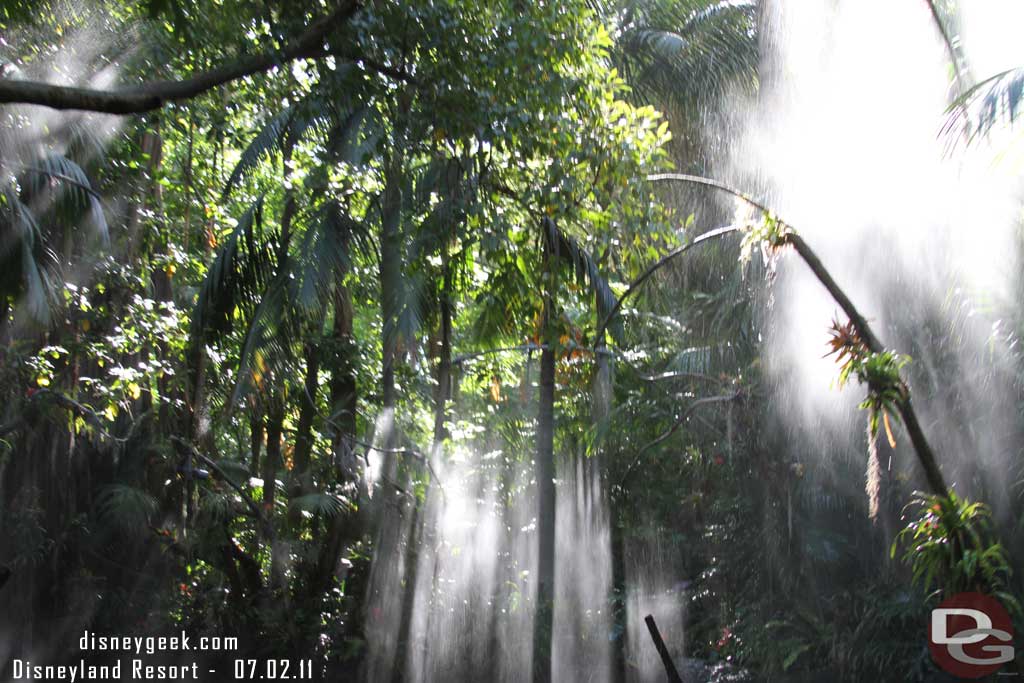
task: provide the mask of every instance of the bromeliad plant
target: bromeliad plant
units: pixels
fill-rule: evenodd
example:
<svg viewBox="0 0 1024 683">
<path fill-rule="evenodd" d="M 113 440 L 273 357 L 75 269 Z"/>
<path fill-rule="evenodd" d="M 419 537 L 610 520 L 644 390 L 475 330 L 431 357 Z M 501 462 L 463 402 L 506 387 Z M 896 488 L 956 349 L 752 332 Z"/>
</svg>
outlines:
<svg viewBox="0 0 1024 683">
<path fill-rule="evenodd" d="M 770 263 L 771 257 L 788 244 L 789 235 L 793 234 L 793 229 L 771 211 L 764 209 L 758 211 L 758 220 L 745 220 L 741 218 L 739 222 L 743 225 L 745 234 L 741 243 L 740 254 L 740 262 L 748 263 L 756 248 L 760 252 L 765 263 Z"/>
<path fill-rule="evenodd" d="M 924 511 L 898 534 L 889 553 L 894 557 L 900 544 L 907 545 L 902 559 L 912 567 L 914 583 L 920 583 L 930 596 L 949 595 L 965 591 L 975 591 L 993 595 L 1019 614 L 1019 603 L 1006 589 L 1011 571 L 1005 550 L 995 539 L 988 506 L 960 497 L 950 488 L 946 495 L 917 492 L 914 500 L 906 507 L 918 506 Z M 901 371 L 910 361 L 910 357 L 887 350 L 873 353 L 851 321 L 844 325 L 835 320 L 832 324 L 829 356 L 834 354 L 841 367 L 838 382 L 841 387 L 855 376 L 861 384 L 868 385 L 868 395 L 859 406 L 869 411 L 869 435 L 872 445 L 881 423 L 884 427 L 891 448 L 896 446 L 889 415 L 899 419 L 899 405 L 909 399 L 909 389 L 900 376 Z M 868 483 L 873 509 L 877 511 L 877 489 L 871 491 L 870 473 Z M 878 457 L 873 445 L 869 449 L 872 460 Z"/>
<path fill-rule="evenodd" d="M 905 512 L 913 506 L 921 509 L 920 515 L 910 520 L 905 528 L 899 532 L 890 549 L 890 556 L 895 557 L 898 546 L 905 545 L 903 560 L 912 567 L 914 583 L 920 583 L 931 596 L 950 595 L 960 592 L 971 591 L 986 593 L 997 598 L 1012 611 L 1019 615 L 1021 611 L 1019 601 L 1006 589 L 1012 572 L 1005 549 L 994 538 L 989 507 L 980 502 L 973 502 L 951 491 L 946 497 L 917 492 L 914 500 L 905 508 Z"/>
<path fill-rule="evenodd" d="M 900 375 L 901 370 L 911 361 L 910 357 L 891 351 L 872 352 L 851 321 L 843 325 L 836 319 L 829 330 L 833 338 L 829 341 L 830 351 L 827 355 L 835 355 L 840 368 L 838 383 L 840 387 L 845 385 L 854 375 L 860 383 L 868 386 L 868 395 L 860 404 L 861 408 L 869 411 L 869 432 L 872 439 L 876 436 L 880 425 L 883 425 L 891 448 L 896 446 L 889 415 L 899 420 L 899 404 L 907 399 L 909 392 Z"/>
</svg>

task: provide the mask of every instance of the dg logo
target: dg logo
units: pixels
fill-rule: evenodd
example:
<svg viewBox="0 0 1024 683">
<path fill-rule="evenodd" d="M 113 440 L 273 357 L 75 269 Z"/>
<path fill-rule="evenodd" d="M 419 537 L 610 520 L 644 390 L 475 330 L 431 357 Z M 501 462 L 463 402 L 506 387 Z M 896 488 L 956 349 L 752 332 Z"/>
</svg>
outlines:
<svg viewBox="0 0 1024 683">
<path fill-rule="evenodd" d="M 980 593 L 969 592 L 957 594 L 944 601 L 932 611 L 929 626 L 929 649 L 934 660 L 944 671 L 961 678 L 976 679 L 995 673 L 1005 664 L 1014 659 L 1013 628 L 1009 614 L 996 599 Z"/>
</svg>

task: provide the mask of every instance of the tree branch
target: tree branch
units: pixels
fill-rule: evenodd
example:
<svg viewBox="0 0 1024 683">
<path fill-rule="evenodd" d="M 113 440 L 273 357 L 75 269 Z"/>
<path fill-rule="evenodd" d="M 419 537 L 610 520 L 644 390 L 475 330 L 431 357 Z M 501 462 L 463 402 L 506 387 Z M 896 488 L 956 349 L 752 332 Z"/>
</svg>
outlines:
<svg viewBox="0 0 1024 683">
<path fill-rule="evenodd" d="M 623 486 L 634 468 L 639 464 L 642 456 L 646 451 L 670 438 L 686 421 L 695 410 L 701 406 L 715 403 L 730 402 L 739 399 L 742 392 L 738 389 L 732 393 L 718 396 L 705 397 L 692 402 L 669 429 L 661 435 L 638 450 L 636 457 L 627 468 L 619 482 L 619 487 Z"/>
<path fill-rule="evenodd" d="M 445 495 L 443 483 L 433 468 L 429 458 L 424 454 L 412 448 L 382 448 L 366 442 L 351 437 L 347 437 L 351 442 L 367 449 L 376 451 L 383 454 L 407 455 L 424 463 L 428 470 L 432 478 L 438 485 L 444 498 Z M 402 489 L 396 485 L 396 488 Z"/>
<path fill-rule="evenodd" d="M 666 372 L 656 375 L 649 375 L 639 374 L 640 377 L 643 381 L 653 383 L 661 381 L 686 380 L 694 380 L 720 384 L 724 383 L 722 379 L 699 373 L 685 372 Z"/>
<path fill-rule="evenodd" d="M 878 339 L 864 317 L 860 313 L 852 302 L 831 276 L 821 261 L 802 237 L 796 233 L 790 232 L 783 237 L 784 241 L 795 249 L 819 281 L 839 305 L 851 322 L 859 335 L 864 341 L 872 353 L 880 353 L 884 351 L 884 347 Z"/>
<path fill-rule="evenodd" d="M 790 232 L 784 238 L 786 243 L 792 245 L 821 283 L 841 307 L 868 348 L 873 353 L 882 353 L 885 349 L 865 319 L 831 276 L 817 256 L 806 242 L 798 234 Z M 907 431 L 931 489 L 938 495 L 947 495 L 949 490 L 930 445 L 921 427 L 915 411 L 912 406 L 909 390 L 904 381 L 903 386 L 902 397 L 897 406 Z"/>
<path fill-rule="evenodd" d="M 794 248 L 819 281 L 843 310 L 858 333 L 872 353 L 882 353 L 885 349 L 866 320 L 839 286 L 807 243 L 792 229 L 781 235 L 781 243 L 790 245 Z M 933 492 L 940 496 L 947 496 L 949 491 L 934 454 L 920 424 L 911 402 L 909 387 L 901 380 L 903 389 L 902 397 L 897 405 L 915 452 Z M 765 214 L 772 214 L 767 206 L 739 190 L 719 181 L 702 177 L 680 174 L 660 174 L 647 177 L 651 181 L 672 180 L 714 188 L 739 198 Z M 780 220 L 783 225 L 790 225 Z"/>
<path fill-rule="evenodd" d="M 452 365 L 460 365 L 465 362 L 472 359 L 488 355 L 511 351 L 531 352 L 543 350 L 546 345 L 541 345 L 530 343 L 529 344 L 495 348 L 461 354 L 452 359 Z"/>
<path fill-rule="evenodd" d="M 95 189 L 68 176 L 57 172 L 48 171 L 33 167 L 24 167 L 23 170 L 27 172 L 43 175 L 76 187 L 89 194 L 97 200 L 102 202 L 102 196 Z"/>
<path fill-rule="evenodd" d="M 597 329 L 594 339 L 601 340 L 608 325 L 621 308 L 625 300 L 659 269 L 666 265 L 673 259 L 681 255 L 690 249 L 706 242 L 740 230 L 740 226 L 726 226 L 702 234 L 687 244 L 677 248 L 667 254 L 641 274 L 616 301 L 610 312 L 605 317 Z M 651 175 L 650 179 L 657 179 Z"/>
<path fill-rule="evenodd" d="M 274 537 L 273 528 L 257 504 L 242 487 L 233 480 L 216 462 L 204 455 L 193 445 L 187 441 L 177 436 L 170 436 L 172 441 L 189 450 L 193 456 L 197 458 L 212 469 L 234 490 L 241 496 L 262 526 L 271 541 Z"/>
<path fill-rule="evenodd" d="M 61 407 L 81 417 L 104 438 L 116 442 L 123 442 L 124 440 L 118 438 L 107 432 L 103 421 L 93 409 L 61 393 L 47 389 L 38 389 L 32 396 L 32 400 L 37 400 L 44 397 L 49 397 Z"/>
<path fill-rule="evenodd" d="M 183 80 L 158 81 L 109 91 L 70 86 L 60 86 L 36 81 L 0 80 L 0 104 L 34 104 L 61 110 L 80 110 L 121 115 L 139 113 L 158 109 L 168 102 L 191 99 L 223 84 L 261 72 L 294 60 L 323 54 L 323 44 L 330 31 L 340 22 L 349 19 L 359 7 L 359 0 L 345 0 L 342 4 L 328 16 L 310 26 L 305 33 L 279 50 L 241 57 L 232 62 Z"/>
<path fill-rule="evenodd" d="M 103 420 L 92 408 L 56 391 L 45 389 L 38 389 L 32 395 L 29 402 L 49 397 L 60 407 L 81 417 L 105 439 L 116 444 L 124 444 L 131 440 L 140 424 L 151 415 L 151 411 L 146 411 L 140 414 L 132 423 L 124 437 L 118 437 L 106 431 Z M 6 424 L 0 426 L 0 438 L 18 429 L 25 421 L 25 416 L 20 416 Z"/>
</svg>

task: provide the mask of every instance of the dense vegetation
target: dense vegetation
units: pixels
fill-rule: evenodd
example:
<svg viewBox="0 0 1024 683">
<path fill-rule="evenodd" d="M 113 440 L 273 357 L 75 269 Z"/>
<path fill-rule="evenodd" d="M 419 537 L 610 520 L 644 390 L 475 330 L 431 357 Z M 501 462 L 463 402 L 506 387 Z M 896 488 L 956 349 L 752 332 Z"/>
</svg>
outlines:
<svg viewBox="0 0 1024 683">
<path fill-rule="evenodd" d="M 609 521 L 612 626 L 613 680 L 635 680 L 635 652 L 625 636 L 635 579 L 656 564 L 685 584 L 668 595 L 686 616 L 686 655 L 771 675 L 822 675 L 851 680 L 906 680 L 932 672 L 923 627 L 930 604 L 958 590 L 990 591 L 1014 609 L 1024 542 L 1019 424 L 1005 477 L 993 484 L 967 462 L 937 464 L 928 441 L 933 423 L 917 419 L 910 392 L 953 405 L 963 421 L 954 431 L 985 429 L 983 417 L 956 388 L 958 331 L 925 316 L 901 330 L 873 330 L 833 281 L 839 315 L 829 338 L 837 382 L 860 383 L 866 399 L 826 467 L 786 425 L 762 357 L 772 273 L 786 248 L 825 281 L 829 274 L 794 227 L 752 199 L 750 217 L 697 243 L 697 236 L 735 221 L 721 188 L 678 174 L 711 175 L 713 140 L 725 133 L 727 99 L 756 94 L 764 44 L 764 3 L 697 0 L 560 1 L 144 0 L 137 2 L 28 0 L 0 5 L 0 664 L 18 656 L 59 663 L 83 632 L 239 635 L 245 657 L 312 657 L 342 681 L 370 674 L 371 583 L 382 562 L 406 566 L 389 657 L 402 662 L 412 626 L 414 567 L 430 499 L 444 495 L 443 465 L 456 456 L 504 472 L 502 501 L 535 500 L 536 595 L 515 607 L 532 613 L 533 680 L 551 681 L 556 565 L 556 468 L 579 461 L 599 474 Z M 960 106 L 985 98 L 980 121 L 963 114 L 971 141 L 1020 103 L 1020 80 L 1013 72 L 961 91 Z M 1015 309 L 991 311 L 1012 350 L 1024 321 Z M 1021 399 L 1024 358 L 990 370 Z M 877 471 L 879 450 L 905 454 L 897 470 Z M 925 377 L 899 352 L 938 359 Z M 864 495 L 867 462 L 886 480 Z M 955 33 L 952 7 L 938 6 L 935 17 Z M 525 487 L 513 484 L 517 463 L 533 473 Z M 397 665 L 390 680 L 413 677 Z M 999 500 L 997 516 L 979 502 Z"/>
</svg>

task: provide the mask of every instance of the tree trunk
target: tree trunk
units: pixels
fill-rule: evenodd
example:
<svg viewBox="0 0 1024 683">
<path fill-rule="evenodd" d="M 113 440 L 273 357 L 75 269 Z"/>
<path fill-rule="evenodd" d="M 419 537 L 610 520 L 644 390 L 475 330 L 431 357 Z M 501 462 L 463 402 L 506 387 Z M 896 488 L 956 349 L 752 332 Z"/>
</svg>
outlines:
<svg viewBox="0 0 1024 683">
<path fill-rule="evenodd" d="M 301 408 L 297 427 L 293 474 L 293 495 L 303 495 L 312 489 L 312 479 L 310 469 L 313 444 L 313 424 L 316 413 L 316 400 L 319 382 L 320 350 L 316 343 L 306 343 L 306 372 L 304 382 L 304 392 L 300 399 Z"/>
<path fill-rule="evenodd" d="M 452 324 L 452 304 L 451 300 L 452 286 L 452 273 L 446 245 L 443 257 L 444 279 L 440 302 L 440 342 L 437 378 L 437 393 L 435 407 L 435 418 L 433 439 L 436 450 L 448 435 L 445 425 L 447 418 L 447 405 L 451 398 L 452 362 L 451 346 Z"/>
<path fill-rule="evenodd" d="M 354 349 L 352 336 L 353 310 L 349 294 L 344 285 L 339 283 L 335 292 L 335 308 L 332 335 L 337 354 L 333 361 L 332 374 L 330 383 L 332 444 L 335 469 L 341 481 L 356 479 L 359 475 L 353 440 L 356 434 L 357 387 L 355 374 Z M 329 588 L 347 539 L 358 537 L 359 521 L 346 514 L 338 514 L 330 522 L 326 540 L 321 547 L 317 562 L 317 575 L 312 586 L 315 595 Z"/>
<path fill-rule="evenodd" d="M 267 422 L 267 442 L 263 473 L 263 495 L 262 504 L 268 523 L 272 530 L 274 524 L 273 517 L 276 495 L 276 477 L 282 463 L 281 450 L 284 416 L 284 408 L 279 402 L 274 400 L 268 411 Z M 276 540 L 276 533 L 273 538 L 265 539 L 271 542 L 271 586 L 277 588 L 283 586 L 283 560 L 280 547 Z"/>
<path fill-rule="evenodd" d="M 353 337 L 353 308 L 349 292 L 343 284 L 338 284 L 335 294 L 335 307 L 332 337 L 336 353 L 333 363 L 330 386 L 332 445 L 336 467 L 340 467 L 344 479 L 358 476 L 353 443 L 357 429 L 357 386 L 355 372 L 355 349 Z"/>
<path fill-rule="evenodd" d="M 432 488 L 437 482 L 432 482 L 427 488 L 422 502 L 417 501 L 413 505 L 404 561 L 404 592 L 397 641 L 397 654 L 392 676 L 392 683 L 401 683 L 406 677 L 405 665 L 408 660 L 408 652 L 419 571 L 419 550 L 425 531 L 424 511 L 428 509 Z M 436 457 L 447 434 L 445 427 L 447 416 L 447 404 L 450 396 L 452 312 L 451 307 L 451 273 L 446 248 L 443 257 L 444 281 L 439 303 L 441 312 L 437 378 L 438 385 L 435 397 L 435 412 L 433 446 L 427 457 Z"/>
<path fill-rule="evenodd" d="M 282 466 L 281 444 L 284 421 L 287 409 L 282 376 L 277 372 L 268 372 L 266 376 L 270 394 L 267 416 L 267 450 L 264 469 L 264 505 L 269 525 L 273 531 L 274 524 L 273 516 L 276 493 L 276 475 Z M 297 208 L 293 191 L 286 188 L 281 218 L 281 231 L 278 245 L 276 278 L 288 278 L 289 262 L 289 249 L 293 219 Z M 278 534 L 274 532 L 271 550 L 271 588 L 280 588 L 284 586 L 284 555 L 288 549 L 277 538 Z M 282 173 L 288 180 L 292 146 L 286 143 L 282 150 Z"/>
<path fill-rule="evenodd" d="M 381 253 L 379 271 L 381 292 L 382 340 L 382 403 L 385 410 L 393 410 L 396 402 L 394 372 L 395 368 L 398 316 L 400 305 L 401 251 L 401 214 L 403 198 L 402 193 L 402 157 L 396 152 L 388 159 L 383 200 L 381 236 Z"/>
<path fill-rule="evenodd" d="M 422 541 L 423 529 L 422 509 L 426 507 L 426 499 L 421 503 L 411 504 L 411 515 L 404 557 L 404 582 L 403 593 L 397 638 L 396 654 L 391 679 L 392 683 L 400 683 L 406 679 L 406 666 L 410 642 L 411 627 L 414 611 L 416 586 L 418 578 L 419 548 Z"/>
<path fill-rule="evenodd" d="M 628 618 L 625 594 L 625 562 L 624 543 L 617 502 L 610 491 L 602 490 L 601 495 L 605 497 L 609 510 L 610 532 L 610 547 L 612 567 L 612 581 L 611 612 L 613 633 L 611 683 L 624 683 L 626 679 L 626 647 Z M 592 421 L 596 429 L 606 421 L 611 413 L 613 390 L 613 374 L 602 332 L 595 342 L 596 369 L 592 395 Z M 609 470 L 610 458 L 602 442 L 597 452 L 598 462 L 603 482 L 607 482 L 606 474 Z M 603 315 L 595 294 L 595 308 L 600 326 Z"/>
<path fill-rule="evenodd" d="M 612 623 L 614 638 L 612 644 L 612 683 L 626 683 L 626 647 L 628 631 L 628 618 L 626 593 L 625 550 L 620 505 L 613 496 L 609 496 L 610 520 L 610 547 L 612 566 Z"/>
<path fill-rule="evenodd" d="M 260 460 L 265 431 L 263 416 L 258 405 L 253 405 L 249 416 L 250 430 L 250 458 L 249 469 L 251 476 L 258 477 L 260 472 Z"/>
<path fill-rule="evenodd" d="M 553 608 L 555 569 L 556 492 L 554 483 L 555 473 L 553 445 L 555 386 L 555 350 L 556 336 L 553 332 L 553 292 L 551 268 L 547 267 L 542 323 L 546 342 L 541 353 L 538 422 L 535 468 L 538 502 L 538 557 L 536 610 L 534 624 L 533 683 L 550 683 L 552 671 Z"/>
</svg>

